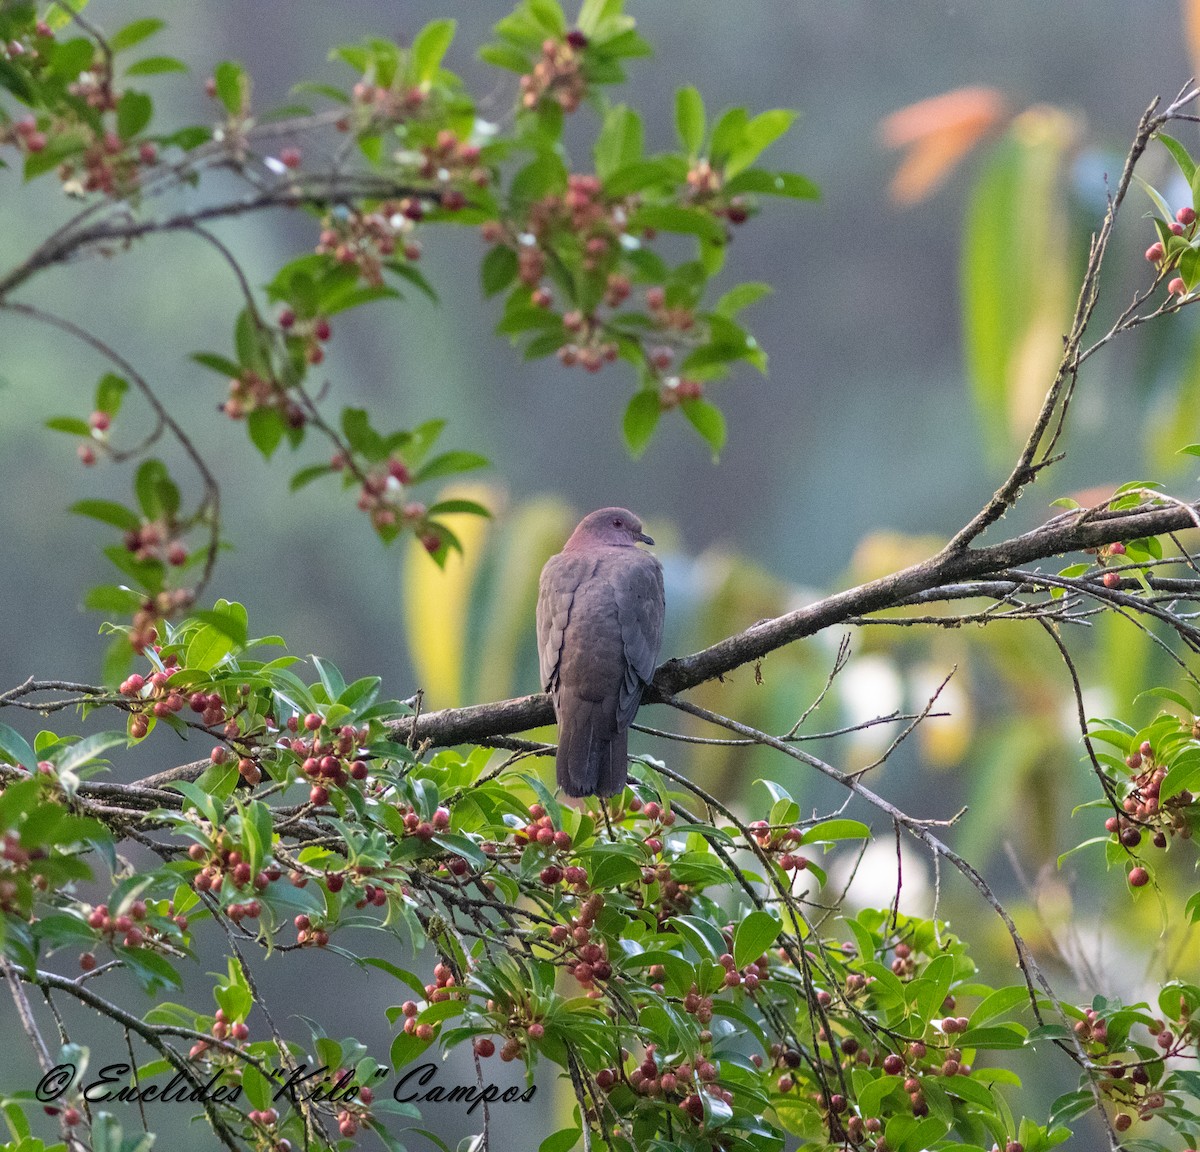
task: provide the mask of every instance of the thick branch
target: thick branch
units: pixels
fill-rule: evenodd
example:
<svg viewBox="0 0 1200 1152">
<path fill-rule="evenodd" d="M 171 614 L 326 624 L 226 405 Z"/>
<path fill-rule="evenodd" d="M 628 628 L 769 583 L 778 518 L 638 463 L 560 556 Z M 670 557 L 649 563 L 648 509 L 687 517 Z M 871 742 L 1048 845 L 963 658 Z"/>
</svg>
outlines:
<svg viewBox="0 0 1200 1152">
<path fill-rule="evenodd" d="M 923 594 L 1071 552 L 1193 527 L 1193 507 L 1142 508 L 1104 513 L 1085 519 L 1085 513 L 1071 512 L 1021 536 L 985 548 L 943 553 L 896 573 L 835 594 L 793 612 L 757 624 L 693 655 L 667 661 L 658 670 L 645 700 L 654 703 L 760 660 L 775 650 L 856 617 L 897 607 Z M 414 734 L 412 720 L 399 720 L 393 726 L 397 739 L 441 746 L 478 742 L 555 722 L 549 696 L 537 694 L 504 701 L 422 714 L 417 718 Z"/>
</svg>

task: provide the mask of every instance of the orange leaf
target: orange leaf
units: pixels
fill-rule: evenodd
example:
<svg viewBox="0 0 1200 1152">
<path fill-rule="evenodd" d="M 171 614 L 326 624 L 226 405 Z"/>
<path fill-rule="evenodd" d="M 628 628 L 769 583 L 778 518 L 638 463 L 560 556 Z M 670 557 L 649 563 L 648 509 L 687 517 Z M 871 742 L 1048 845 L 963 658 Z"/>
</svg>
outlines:
<svg viewBox="0 0 1200 1152">
<path fill-rule="evenodd" d="M 977 143 L 1008 114 L 1007 103 L 998 89 L 970 85 L 917 102 L 888 115 L 880 122 L 880 137 L 885 147 L 905 150 L 890 186 L 890 194 L 896 202 L 905 205 L 916 203 L 936 190 Z"/>
</svg>

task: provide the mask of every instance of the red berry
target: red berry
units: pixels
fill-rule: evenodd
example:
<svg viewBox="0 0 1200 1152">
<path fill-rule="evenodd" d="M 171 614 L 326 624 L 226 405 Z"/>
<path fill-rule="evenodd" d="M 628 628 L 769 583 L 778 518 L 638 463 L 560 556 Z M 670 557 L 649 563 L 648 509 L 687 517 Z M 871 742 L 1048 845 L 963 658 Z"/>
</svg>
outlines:
<svg viewBox="0 0 1200 1152">
<path fill-rule="evenodd" d="M 1181 277 L 1174 277 L 1168 285 L 1168 292 L 1172 295 L 1185 296 L 1188 291 L 1186 283 Z"/>
<path fill-rule="evenodd" d="M 328 791 L 323 785 L 313 785 L 310 791 L 310 803 L 318 807 L 323 806 L 328 803 L 329 797 Z"/>
<path fill-rule="evenodd" d="M 80 955 L 79 962 L 80 968 L 85 972 L 92 971 L 96 966 L 97 960 L 94 954 L 90 952 L 86 952 Z"/>
<path fill-rule="evenodd" d="M 314 336 L 319 340 L 323 342 L 329 340 L 331 336 L 331 327 L 328 320 L 322 317 L 316 320 L 314 324 L 313 331 Z"/>
<path fill-rule="evenodd" d="M 279 157 L 281 163 L 286 167 L 291 169 L 295 169 L 299 167 L 302 161 L 302 154 L 300 149 L 296 147 L 287 147 L 281 150 Z"/>
<path fill-rule="evenodd" d="M 1121 581 L 1120 575 L 1115 572 L 1106 572 L 1102 579 L 1104 586 L 1110 588 L 1115 588 L 1119 586 Z"/>
<path fill-rule="evenodd" d="M 1148 883 L 1150 878 L 1148 872 L 1144 867 L 1136 866 L 1128 873 L 1128 882 L 1131 887 L 1138 888 L 1144 886 Z"/>
<path fill-rule="evenodd" d="M 94 411 L 89 418 L 89 423 L 92 428 L 98 431 L 106 431 L 111 425 L 111 417 L 107 412 L 101 411 Z"/>
<path fill-rule="evenodd" d="M 474 1043 L 474 1053 L 482 1058 L 491 1057 L 495 1051 L 495 1045 L 493 1040 L 489 1037 L 478 1037 Z"/>
<path fill-rule="evenodd" d="M 1191 225 L 1196 219 L 1196 211 L 1190 206 L 1183 206 L 1176 213 L 1176 221 L 1185 226 Z"/>
<path fill-rule="evenodd" d="M 94 449 L 88 443 L 80 443 L 77 448 L 77 454 L 80 461 L 84 466 L 93 466 L 96 462 L 96 455 Z"/>
</svg>

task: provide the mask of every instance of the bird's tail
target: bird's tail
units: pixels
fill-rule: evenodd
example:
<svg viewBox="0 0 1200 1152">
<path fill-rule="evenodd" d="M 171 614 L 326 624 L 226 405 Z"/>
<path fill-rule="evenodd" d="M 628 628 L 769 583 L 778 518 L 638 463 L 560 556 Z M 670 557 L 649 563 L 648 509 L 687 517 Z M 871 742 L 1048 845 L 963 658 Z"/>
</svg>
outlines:
<svg viewBox="0 0 1200 1152">
<path fill-rule="evenodd" d="M 567 796 L 580 797 L 594 794 L 600 797 L 612 796 L 623 790 L 627 781 L 628 734 L 626 730 L 614 731 L 611 716 L 611 705 L 575 698 L 560 713 L 556 764 L 558 784 Z"/>
</svg>

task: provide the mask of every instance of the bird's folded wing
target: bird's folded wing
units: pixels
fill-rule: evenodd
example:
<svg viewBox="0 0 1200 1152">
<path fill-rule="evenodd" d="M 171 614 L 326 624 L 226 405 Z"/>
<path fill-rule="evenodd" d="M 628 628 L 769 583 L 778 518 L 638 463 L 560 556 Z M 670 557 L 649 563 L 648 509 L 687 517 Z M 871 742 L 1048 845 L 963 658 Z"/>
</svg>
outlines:
<svg viewBox="0 0 1200 1152">
<path fill-rule="evenodd" d="M 548 560 L 541 574 L 536 614 L 540 679 L 543 690 L 556 694 L 564 635 L 568 625 L 577 590 L 582 582 L 593 574 L 596 564 L 595 559 L 584 554 L 559 553 Z"/>
<path fill-rule="evenodd" d="M 626 664 L 624 679 L 619 693 L 617 723 L 623 730 L 631 723 L 640 703 L 643 688 L 653 678 L 662 644 L 665 607 L 662 567 L 652 555 L 637 549 L 622 549 L 618 558 L 618 570 L 611 576 L 617 607 Z"/>
</svg>

